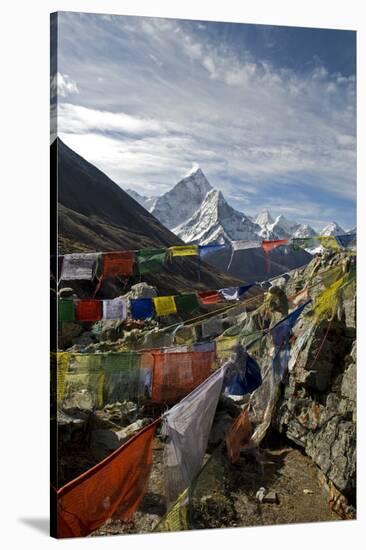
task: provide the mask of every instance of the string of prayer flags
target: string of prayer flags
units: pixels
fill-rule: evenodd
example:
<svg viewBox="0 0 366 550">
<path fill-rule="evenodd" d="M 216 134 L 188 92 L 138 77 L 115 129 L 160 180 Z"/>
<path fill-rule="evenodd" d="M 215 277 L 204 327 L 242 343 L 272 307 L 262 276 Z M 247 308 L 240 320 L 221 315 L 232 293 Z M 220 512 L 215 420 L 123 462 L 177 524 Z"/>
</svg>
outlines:
<svg viewBox="0 0 366 550">
<path fill-rule="evenodd" d="M 348 246 L 352 246 L 356 244 L 356 234 L 344 234 L 346 235 L 342 235 L 336 236 L 336 239 L 341 247 L 343 248 L 347 248 Z"/>
<path fill-rule="evenodd" d="M 198 295 L 200 302 L 205 305 L 215 304 L 219 302 L 221 298 L 221 297 L 218 291 L 208 291 L 204 292 L 199 292 Z"/>
<path fill-rule="evenodd" d="M 204 245 L 199 245 L 199 254 L 201 258 L 204 258 L 214 252 L 216 252 L 224 249 L 228 247 L 229 246 L 225 244 L 214 243 L 210 244 Z"/>
<path fill-rule="evenodd" d="M 337 237 L 331 236 L 319 236 L 318 238 L 321 245 L 325 248 L 334 250 L 338 250 L 341 248 L 340 247 L 336 238 Z"/>
<path fill-rule="evenodd" d="M 127 305 L 126 300 L 120 297 L 116 297 L 118 298 L 107 300 L 103 300 L 103 319 L 109 320 L 126 319 L 127 315 Z"/>
<path fill-rule="evenodd" d="M 137 256 L 140 274 L 153 273 L 157 273 L 162 269 L 166 256 L 166 249 L 144 249 L 138 251 Z"/>
<path fill-rule="evenodd" d="M 192 293 L 188 294 L 184 294 L 178 295 L 174 297 L 176 308 L 179 313 L 185 313 L 189 314 L 198 309 L 199 309 L 200 305 L 196 293 Z"/>
<path fill-rule="evenodd" d="M 130 305 L 131 315 L 132 319 L 140 320 L 144 320 L 150 318 L 154 316 L 153 302 L 151 298 L 140 298 L 138 299 L 130 299 Z"/>
<path fill-rule="evenodd" d="M 198 255 L 198 245 L 184 245 L 180 246 L 173 246 L 169 247 L 169 249 L 171 256 L 194 256 Z"/>
<path fill-rule="evenodd" d="M 97 270 L 98 265 L 98 261 L 100 257 L 100 253 L 75 253 L 73 254 L 66 254 L 63 259 L 61 274 L 60 280 L 93 280 Z"/>
<path fill-rule="evenodd" d="M 104 278 L 120 276 L 124 276 L 127 277 L 133 275 L 133 271 L 134 251 L 124 251 L 122 252 L 109 252 L 103 254 L 103 258 L 102 277 Z"/>
<path fill-rule="evenodd" d="M 226 436 L 226 441 L 227 453 L 230 461 L 233 465 L 239 460 L 240 456 L 240 451 L 241 447 L 249 443 L 251 437 L 253 432 L 251 423 L 249 417 L 249 409 L 244 409 L 234 421 L 229 431 Z"/>
<path fill-rule="evenodd" d="M 239 300 L 239 298 L 243 296 L 253 285 L 254 284 L 247 284 L 249 285 L 245 285 L 238 287 L 232 287 L 224 288 L 219 290 L 220 294 L 227 300 L 231 301 L 232 300 Z"/>
<path fill-rule="evenodd" d="M 147 426 L 106 458 L 57 491 L 58 509 L 58 538 L 75 537 L 85 537 L 103 525 L 110 518 L 125 521 L 130 519 L 139 506 L 147 488 L 153 457 L 152 451 L 155 432 L 158 420 Z"/>
<path fill-rule="evenodd" d="M 161 297 L 153 297 L 154 305 L 157 316 L 164 316 L 177 313 L 177 309 L 174 297 L 172 296 L 165 296 Z"/>
<path fill-rule="evenodd" d="M 73 299 L 62 299 L 58 300 L 58 320 L 60 323 L 65 322 L 73 322 L 75 318 L 75 312 L 74 303 Z"/>
<path fill-rule="evenodd" d="M 95 322 L 101 319 L 101 301 L 93 299 L 83 299 L 77 301 L 76 306 L 76 320 L 84 322 Z"/>
<path fill-rule="evenodd" d="M 165 448 L 164 458 L 166 477 L 166 495 L 168 502 L 174 502 L 178 497 L 191 483 L 201 468 L 206 451 L 208 440 L 221 390 L 225 368 L 223 367 L 215 372 L 186 397 L 165 414 L 163 429 L 168 438 L 168 442 Z"/>
</svg>

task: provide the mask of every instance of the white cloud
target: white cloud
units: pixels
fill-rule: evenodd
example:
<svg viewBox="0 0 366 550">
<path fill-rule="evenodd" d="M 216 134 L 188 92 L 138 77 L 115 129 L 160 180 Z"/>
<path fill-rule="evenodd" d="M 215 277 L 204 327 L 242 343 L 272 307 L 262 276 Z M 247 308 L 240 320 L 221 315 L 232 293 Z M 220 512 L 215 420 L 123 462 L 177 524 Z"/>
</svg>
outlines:
<svg viewBox="0 0 366 550">
<path fill-rule="evenodd" d="M 70 78 L 67 74 L 62 74 L 59 72 L 51 78 L 51 96 L 56 96 L 56 94 L 61 97 L 65 97 L 71 94 L 79 94 L 79 90 L 75 81 Z"/>
</svg>

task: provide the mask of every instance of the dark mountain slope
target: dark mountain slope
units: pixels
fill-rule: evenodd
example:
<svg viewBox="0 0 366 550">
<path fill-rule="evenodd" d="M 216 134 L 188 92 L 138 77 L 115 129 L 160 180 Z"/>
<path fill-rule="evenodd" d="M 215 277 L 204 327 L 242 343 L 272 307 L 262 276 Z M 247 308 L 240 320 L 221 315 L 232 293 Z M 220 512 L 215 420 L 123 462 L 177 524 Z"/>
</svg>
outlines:
<svg viewBox="0 0 366 550">
<path fill-rule="evenodd" d="M 106 251 L 170 246 L 184 243 L 102 172 L 66 146 L 61 140 L 57 139 L 51 144 L 51 163 L 57 163 L 58 171 L 58 241 L 60 254 L 82 251 Z M 218 288 L 240 283 L 238 279 L 221 272 L 202 261 L 199 274 L 197 258 L 176 258 L 173 263 L 168 263 L 161 274 L 142 278 L 146 281 L 157 285 L 161 293 L 193 289 Z M 107 286 L 104 291 L 109 294 Z"/>
</svg>

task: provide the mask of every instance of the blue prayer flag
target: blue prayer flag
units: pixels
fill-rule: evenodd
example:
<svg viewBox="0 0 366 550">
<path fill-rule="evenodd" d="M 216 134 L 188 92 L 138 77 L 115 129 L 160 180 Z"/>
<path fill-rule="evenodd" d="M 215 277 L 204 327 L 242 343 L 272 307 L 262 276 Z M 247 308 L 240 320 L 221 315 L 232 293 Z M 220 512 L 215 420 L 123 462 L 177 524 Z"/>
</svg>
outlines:
<svg viewBox="0 0 366 550">
<path fill-rule="evenodd" d="M 153 303 L 152 298 L 141 298 L 139 299 L 131 299 L 130 302 L 131 311 L 131 315 L 133 319 L 142 319 L 152 318 L 154 314 Z"/>
<path fill-rule="evenodd" d="M 351 245 L 356 243 L 356 234 L 346 234 L 344 235 L 340 235 L 335 237 L 338 242 L 339 245 L 343 247 L 341 248 L 346 248 Z"/>
<path fill-rule="evenodd" d="M 228 247 L 228 245 L 224 244 L 212 243 L 214 244 L 203 245 L 199 245 L 199 254 L 201 258 L 205 257 L 211 253 L 221 250 Z"/>
<path fill-rule="evenodd" d="M 226 372 L 223 383 L 224 394 L 229 395 L 245 395 L 251 393 L 259 387 L 262 383 L 262 379 L 259 365 L 257 363 L 246 351 L 241 345 L 237 350 L 236 357 L 230 360 L 227 364 Z"/>
</svg>

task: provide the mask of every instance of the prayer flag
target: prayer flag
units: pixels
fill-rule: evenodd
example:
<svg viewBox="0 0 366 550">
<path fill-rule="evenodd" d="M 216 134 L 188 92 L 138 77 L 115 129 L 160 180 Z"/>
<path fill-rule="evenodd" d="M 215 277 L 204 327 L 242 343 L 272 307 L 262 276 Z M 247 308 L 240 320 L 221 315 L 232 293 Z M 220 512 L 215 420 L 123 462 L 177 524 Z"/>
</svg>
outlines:
<svg viewBox="0 0 366 550">
<path fill-rule="evenodd" d="M 309 248 L 315 248 L 319 246 L 319 242 L 318 237 L 310 237 L 306 238 L 293 238 L 292 241 L 292 249 L 297 250 Z"/>
<path fill-rule="evenodd" d="M 163 517 L 153 531 L 160 532 L 170 532 L 186 530 L 190 530 L 189 513 L 189 500 L 188 489 L 186 489 L 178 498 L 174 504 Z"/>
<path fill-rule="evenodd" d="M 130 299 L 131 315 L 133 319 L 139 319 L 143 320 L 148 318 L 152 318 L 154 316 L 153 303 L 152 298 L 140 298 L 138 299 Z"/>
<path fill-rule="evenodd" d="M 328 249 L 339 250 L 340 248 L 339 244 L 335 236 L 319 236 L 318 238 L 320 242 L 320 243 L 323 247 Z"/>
<path fill-rule="evenodd" d="M 199 254 L 201 258 L 204 258 L 214 252 L 216 252 L 224 249 L 228 247 L 228 245 L 227 244 L 223 244 L 213 243 L 214 244 L 200 245 L 199 246 Z"/>
<path fill-rule="evenodd" d="M 123 252 L 109 252 L 103 254 L 102 262 L 103 266 L 102 271 L 102 276 L 105 278 L 110 277 L 121 276 L 125 276 L 127 277 L 133 275 L 133 269 L 134 251 L 125 251 Z"/>
<path fill-rule="evenodd" d="M 76 308 L 76 318 L 78 321 L 89 322 L 95 322 L 101 319 L 101 301 L 93 299 L 83 299 L 77 301 Z"/>
<path fill-rule="evenodd" d="M 198 309 L 200 306 L 196 293 L 186 294 L 178 295 L 174 297 L 175 302 L 178 313 L 190 313 Z"/>
<path fill-rule="evenodd" d="M 169 248 L 169 250 L 172 256 L 193 256 L 198 255 L 198 245 L 184 245 L 180 246 L 173 246 Z"/>
<path fill-rule="evenodd" d="M 188 345 L 175 348 L 170 348 L 166 350 L 152 350 L 151 355 L 153 363 L 153 372 L 152 401 L 155 403 L 175 403 L 187 395 L 206 379 L 210 376 L 215 362 L 215 353 L 212 349 L 206 350 L 199 346 L 193 346 L 193 351 L 188 351 Z"/>
<path fill-rule="evenodd" d="M 216 336 L 222 332 L 223 328 L 223 321 L 221 316 L 216 316 L 202 322 L 202 337 L 205 338 Z"/>
<path fill-rule="evenodd" d="M 356 234 L 344 234 L 346 235 L 342 235 L 336 236 L 336 239 L 341 247 L 343 248 L 347 248 L 348 246 L 352 246 L 356 244 Z"/>
<path fill-rule="evenodd" d="M 262 243 L 261 241 L 255 240 L 237 240 L 231 242 L 231 247 L 233 251 L 242 250 L 256 248 L 260 248 Z"/>
<path fill-rule="evenodd" d="M 267 255 L 270 251 L 280 246 L 288 244 L 288 239 L 283 239 L 281 240 L 263 240 L 262 243 L 262 247 L 264 251 Z"/>
<path fill-rule="evenodd" d="M 260 368 L 257 363 L 246 351 L 240 344 L 234 351 L 232 357 L 225 363 L 226 371 L 223 383 L 224 393 L 228 395 L 245 395 L 251 393 L 255 390 L 262 384 L 262 380 Z"/>
<path fill-rule="evenodd" d="M 110 518 L 121 520 L 129 520 L 138 508 L 146 490 L 152 463 L 152 449 L 157 420 L 144 428 L 137 434 L 102 461 L 57 491 L 58 509 L 58 538 L 77 537 L 85 537 L 103 525 Z"/>
<path fill-rule="evenodd" d="M 295 324 L 305 308 L 312 300 L 309 300 L 303 304 L 293 311 L 283 319 L 276 324 L 272 329 L 270 329 L 272 336 L 273 343 L 277 346 L 281 346 L 286 339 L 289 333 Z"/>
<path fill-rule="evenodd" d="M 227 300 L 237 300 L 242 296 L 244 295 L 246 291 L 250 289 L 253 285 L 254 284 L 247 284 L 249 285 L 245 285 L 238 287 L 232 287 L 224 288 L 219 290 L 220 294 Z"/>
<path fill-rule="evenodd" d="M 75 318 L 74 303 L 73 299 L 60 299 L 58 302 L 58 321 L 62 323 L 63 322 L 73 322 Z"/>
<path fill-rule="evenodd" d="M 218 291 L 208 291 L 206 292 L 199 292 L 198 295 L 199 299 L 202 303 L 206 305 L 215 304 L 219 302 L 220 300 L 220 295 Z"/>
<path fill-rule="evenodd" d="M 141 274 L 150 273 L 156 273 L 161 271 L 163 265 L 166 257 L 166 249 L 146 249 L 138 251 L 137 256 L 139 267 L 139 271 Z"/>
<path fill-rule="evenodd" d="M 229 459 L 232 464 L 236 463 L 240 457 L 240 448 L 245 445 L 249 443 L 251 437 L 253 432 L 251 423 L 249 417 L 249 410 L 247 409 L 242 411 L 239 415 L 234 421 L 226 437 L 226 443 L 227 451 Z"/>
<path fill-rule="evenodd" d="M 109 300 L 103 300 L 103 319 L 109 320 L 126 319 L 127 315 L 127 307 L 126 300 L 118 296 L 117 298 Z"/>
<path fill-rule="evenodd" d="M 61 274 L 61 280 L 92 280 L 97 272 L 98 260 L 100 257 L 100 253 L 76 253 L 74 254 L 66 254 L 63 259 Z"/>
<path fill-rule="evenodd" d="M 207 448 L 207 444 L 221 390 L 225 368 L 223 367 L 214 373 L 187 396 L 164 415 L 164 433 L 169 437 L 165 450 L 166 495 L 169 502 L 175 501 L 178 497 L 191 483 L 201 468 L 205 453 Z"/>
<path fill-rule="evenodd" d="M 155 309 L 157 316 L 164 316 L 172 314 L 177 313 L 177 310 L 174 298 L 173 296 L 164 296 L 162 297 L 155 297 L 153 298 Z"/>
</svg>

